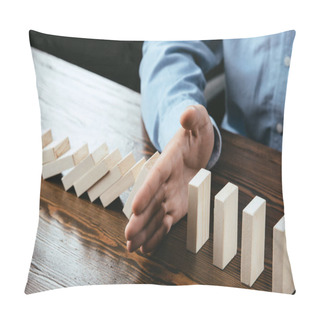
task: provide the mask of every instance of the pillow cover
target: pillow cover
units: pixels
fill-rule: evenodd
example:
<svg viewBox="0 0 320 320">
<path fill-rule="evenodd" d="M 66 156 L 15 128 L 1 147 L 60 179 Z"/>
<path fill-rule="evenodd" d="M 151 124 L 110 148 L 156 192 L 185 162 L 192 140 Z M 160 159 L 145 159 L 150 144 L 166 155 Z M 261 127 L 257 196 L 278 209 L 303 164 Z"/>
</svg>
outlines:
<svg viewBox="0 0 320 320">
<path fill-rule="evenodd" d="M 293 294 L 295 290 L 286 244 L 281 178 L 281 152 L 285 95 L 294 31 L 256 38 L 206 41 L 138 42 L 83 39 L 47 35 L 30 30 L 30 40 L 36 75 L 41 115 L 43 155 L 39 226 L 26 289 L 26 294 L 57 288 L 93 284 L 147 283 L 171 285 L 202 284 L 247 288 Z M 198 104 L 206 105 L 213 126 L 214 142 L 205 176 L 211 179 L 204 187 L 201 169 L 189 183 L 189 194 L 183 194 L 183 201 L 189 205 L 188 214 L 176 223 L 151 255 L 138 250 L 128 251 L 125 230 L 132 211 L 131 200 L 158 160 L 156 151 L 166 154 L 165 148 L 180 126 L 179 119 L 186 107 Z M 149 233 L 146 240 L 152 239 L 153 235 Z"/>
</svg>

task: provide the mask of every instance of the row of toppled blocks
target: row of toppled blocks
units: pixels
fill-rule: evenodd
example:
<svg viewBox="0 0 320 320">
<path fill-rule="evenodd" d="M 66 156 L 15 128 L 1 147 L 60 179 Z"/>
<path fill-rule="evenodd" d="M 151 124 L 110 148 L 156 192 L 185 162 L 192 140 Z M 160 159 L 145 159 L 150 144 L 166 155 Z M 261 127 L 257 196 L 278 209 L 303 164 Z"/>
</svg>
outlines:
<svg viewBox="0 0 320 320">
<path fill-rule="evenodd" d="M 122 193 L 133 186 L 123 209 L 124 213 L 129 220 L 132 213 L 131 206 L 132 200 L 160 155 L 157 151 L 147 162 L 144 157 L 136 163 L 132 152 L 122 158 L 118 149 L 110 153 L 106 144 L 102 145 L 90 154 L 87 143 L 75 151 L 71 151 L 69 139 L 66 138 L 58 142 L 53 142 L 51 130 L 48 130 L 42 134 L 43 164 L 42 177 L 46 179 L 70 169 L 62 178 L 63 185 L 66 191 L 73 186 L 78 197 L 87 191 L 90 201 L 95 201 L 98 197 L 105 208 Z M 266 201 L 260 197 L 256 197 L 243 209 L 242 220 L 241 262 L 240 279 L 244 283 L 251 287 L 264 269 Z M 237 253 L 238 225 L 238 187 L 229 182 L 215 197 L 213 218 L 213 264 L 223 270 Z M 186 247 L 190 251 L 196 254 L 209 238 L 210 218 L 211 172 L 202 168 L 190 182 L 188 188 L 188 209 L 187 236 Z M 291 270 L 286 248 L 286 240 L 284 226 L 284 217 L 273 227 L 273 255 L 272 290 L 277 292 L 294 293 L 294 288 Z"/>
<path fill-rule="evenodd" d="M 241 282 L 251 287 L 260 275 L 264 269 L 265 245 L 266 211 L 266 201 L 260 197 L 255 196 L 243 210 L 242 215 L 241 251 L 240 278 Z M 238 198 L 239 190 L 237 186 L 229 182 L 215 195 L 213 210 L 213 264 L 223 270 L 227 265 L 237 254 L 238 242 Z M 210 219 L 211 174 L 211 172 L 202 168 L 189 183 L 188 190 L 187 247 L 190 252 L 197 253 L 204 244 L 209 239 Z M 273 228 L 272 284 L 272 291 L 291 294 L 295 291 L 290 264 L 287 252 L 284 220 L 283 216 Z"/>
<path fill-rule="evenodd" d="M 122 158 L 120 151 L 117 149 L 109 153 L 108 146 L 104 143 L 90 154 L 87 143 L 75 151 L 71 149 L 70 142 L 67 137 L 60 141 L 53 141 L 50 129 L 42 134 L 42 147 L 43 157 L 42 175 L 43 179 L 47 179 L 56 175 L 66 172 L 61 180 L 65 190 L 69 190 L 73 186 L 77 196 L 79 197 L 86 192 L 91 202 L 95 201 L 98 197 L 105 208 L 120 195 L 132 186 L 137 178 L 141 170 L 146 162 L 145 157 L 136 162 L 131 152 Z"/>
</svg>

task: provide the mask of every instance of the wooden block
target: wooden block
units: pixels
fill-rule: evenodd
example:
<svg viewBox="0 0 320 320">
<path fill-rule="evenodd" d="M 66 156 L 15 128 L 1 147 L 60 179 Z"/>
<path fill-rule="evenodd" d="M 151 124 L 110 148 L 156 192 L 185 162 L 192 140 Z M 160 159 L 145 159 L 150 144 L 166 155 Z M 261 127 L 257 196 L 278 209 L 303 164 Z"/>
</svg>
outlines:
<svg viewBox="0 0 320 320">
<path fill-rule="evenodd" d="M 112 202 L 121 194 L 131 187 L 135 182 L 145 162 L 145 158 L 143 158 L 135 164 L 125 175 L 116 182 L 113 185 L 100 195 L 100 199 L 104 207 L 108 206 L 111 202 Z"/>
<path fill-rule="evenodd" d="M 68 137 L 58 142 L 53 142 L 43 149 L 43 157 L 42 163 L 44 164 L 55 160 L 70 150 L 70 144 L 69 139 Z"/>
<path fill-rule="evenodd" d="M 74 186 L 77 196 L 79 197 L 91 187 L 109 171 L 115 164 L 121 160 L 121 156 L 120 151 L 117 149 L 108 155 L 87 172 L 80 178 L 76 181 L 74 182 Z"/>
<path fill-rule="evenodd" d="M 283 216 L 274 227 L 273 230 L 273 248 L 272 271 L 272 291 L 274 292 L 292 294 L 295 290 L 290 263 L 287 251 L 285 229 L 285 222 Z"/>
<path fill-rule="evenodd" d="M 132 152 L 131 152 L 118 163 L 103 177 L 98 181 L 89 189 L 88 190 L 88 195 L 91 202 L 95 201 L 97 198 L 118 180 L 126 174 L 131 167 L 135 165 L 135 160 Z"/>
<path fill-rule="evenodd" d="M 53 141 L 51 129 L 49 129 L 45 131 L 42 135 L 42 149 L 46 147 L 48 145 Z"/>
<path fill-rule="evenodd" d="M 63 177 L 62 178 L 61 180 L 63 184 L 65 190 L 67 190 L 79 179 L 87 172 L 94 167 L 95 164 L 93 160 L 92 155 L 89 155 L 81 162 Z"/>
<path fill-rule="evenodd" d="M 80 148 L 72 155 L 74 164 L 75 166 L 77 165 L 89 155 L 89 153 L 88 144 L 85 144 Z"/>
<path fill-rule="evenodd" d="M 83 160 L 88 154 L 89 153 L 87 144 L 86 144 L 76 151 L 72 153 L 71 151 L 62 156 L 56 160 L 50 162 L 43 165 L 42 172 L 43 180 L 61 173 L 65 170 L 69 169 L 73 167 L 78 163 L 76 162 Z"/>
<path fill-rule="evenodd" d="M 223 270 L 229 262 L 233 259 L 237 252 L 238 216 L 238 187 L 229 182 L 225 186 L 215 197 L 214 208 L 213 255 L 213 264 Z"/>
<path fill-rule="evenodd" d="M 210 219 L 210 205 L 211 183 L 211 172 L 205 169 L 200 169 L 199 171 L 189 183 L 188 188 L 188 203 L 187 226 L 187 237 L 186 246 L 188 250 L 194 253 L 197 253 L 204 243 L 209 239 Z"/>
<path fill-rule="evenodd" d="M 91 154 L 89 155 L 62 178 L 62 182 L 65 190 L 67 190 L 79 179 L 87 172 L 91 169 L 108 154 L 108 148 L 105 143 L 104 143 Z"/>
<path fill-rule="evenodd" d="M 99 147 L 92 153 L 92 157 L 95 164 L 99 163 L 109 152 L 108 147 L 106 143 L 104 143 Z"/>
<path fill-rule="evenodd" d="M 47 179 L 51 177 L 61 173 L 63 171 L 72 168 L 74 165 L 72 155 L 65 155 L 67 156 L 63 156 L 58 159 L 44 164 L 42 168 L 42 175 L 43 179 Z"/>
<path fill-rule="evenodd" d="M 265 236 L 266 205 L 266 201 L 257 196 L 243 209 L 242 224 L 242 231 L 241 254 L 241 282 L 251 287 L 264 269 Z"/>
<path fill-rule="evenodd" d="M 160 155 L 159 152 L 155 152 L 153 156 L 148 159 L 144 164 L 141 170 L 131 191 L 123 209 L 123 211 L 127 218 L 129 219 L 132 213 L 132 202 L 134 197 L 138 191 L 145 180 L 148 174 Z"/>
</svg>

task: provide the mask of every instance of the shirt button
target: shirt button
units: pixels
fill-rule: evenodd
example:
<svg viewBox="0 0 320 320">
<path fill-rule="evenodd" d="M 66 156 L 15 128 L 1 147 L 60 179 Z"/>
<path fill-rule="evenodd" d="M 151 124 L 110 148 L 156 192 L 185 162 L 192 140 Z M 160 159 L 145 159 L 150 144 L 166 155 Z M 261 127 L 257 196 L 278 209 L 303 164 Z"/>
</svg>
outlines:
<svg viewBox="0 0 320 320">
<path fill-rule="evenodd" d="M 276 128 L 277 133 L 281 134 L 283 131 L 283 127 L 281 123 L 277 123 Z"/>
<path fill-rule="evenodd" d="M 288 56 L 287 55 L 284 59 L 284 65 L 288 67 L 290 66 L 291 58 Z"/>
</svg>

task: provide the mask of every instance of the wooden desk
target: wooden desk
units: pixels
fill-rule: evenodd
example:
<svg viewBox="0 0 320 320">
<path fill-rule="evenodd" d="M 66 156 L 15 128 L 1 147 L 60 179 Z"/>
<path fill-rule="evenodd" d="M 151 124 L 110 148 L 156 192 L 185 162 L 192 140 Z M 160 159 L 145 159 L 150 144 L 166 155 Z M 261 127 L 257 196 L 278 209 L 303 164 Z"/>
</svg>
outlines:
<svg viewBox="0 0 320 320">
<path fill-rule="evenodd" d="M 240 282 L 240 264 L 241 224 L 242 210 L 256 194 L 267 200 L 265 269 L 252 288 L 260 290 L 271 291 L 272 275 L 271 271 L 272 247 L 272 228 L 283 215 L 283 208 L 281 178 L 281 153 L 242 137 L 222 131 L 223 151 L 220 159 L 212 172 L 212 205 L 215 194 L 229 181 L 239 186 L 239 211 L 238 254 L 223 271 L 212 265 L 212 225 L 210 231 L 210 238 L 197 255 L 186 251 L 186 217 L 175 225 L 153 255 L 145 255 L 138 251 L 134 253 L 127 253 L 124 232 L 127 220 L 122 211 L 123 204 L 128 196 L 127 192 L 105 209 L 98 200 L 91 204 L 86 194 L 77 199 L 73 189 L 67 192 L 63 189 L 60 176 L 41 182 L 39 226 L 26 289 L 27 294 L 61 287 L 95 284 L 148 283 L 172 285 L 201 284 L 219 285 L 248 288 Z M 84 142 L 88 142 L 91 151 L 102 142 L 106 142 L 111 150 L 119 148 L 123 156 L 132 150 L 137 161 L 144 155 L 148 157 L 155 151 L 148 138 L 141 120 L 139 94 L 101 77 L 37 50 L 33 50 L 42 115 L 42 128 L 52 128 L 54 139 L 69 136 L 72 146 L 77 146 Z"/>
</svg>

